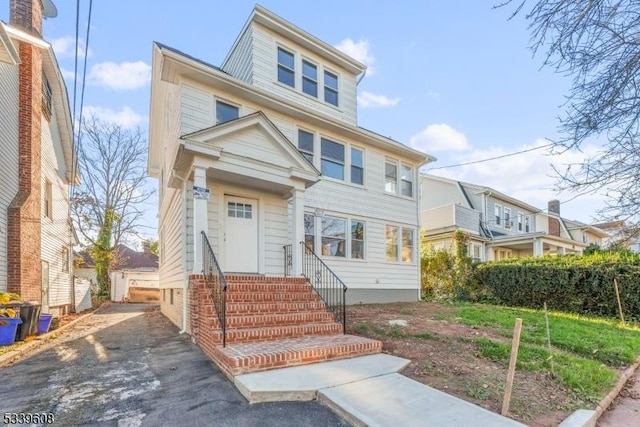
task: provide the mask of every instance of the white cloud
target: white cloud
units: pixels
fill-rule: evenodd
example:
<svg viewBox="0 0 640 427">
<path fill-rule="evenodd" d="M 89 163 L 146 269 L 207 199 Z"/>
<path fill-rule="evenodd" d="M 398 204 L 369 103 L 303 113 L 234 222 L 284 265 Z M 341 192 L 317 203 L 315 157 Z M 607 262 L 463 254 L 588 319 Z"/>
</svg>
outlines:
<svg viewBox="0 0 640 427">
<path fill-rule="evenodd" d="M 414 148 L 427 153 L 442 151 L 463 151 L 468 150 L 470 146 L 465 135 L 447 124 L 442 123 L 440 124 L 432 124 L 428 126 L 422 131 L 410 138 L 410 145 Z"/>
<path fill-rule="evenodd" d="M 339 50 L 348 55 L 367 66 L 367 75 L 370 76 L 374 74 L 375 57 L 371 53 L 371 46 L 369 41 L 361 39 L 359 42 L 355 42 L 350 38 L 342 40 L 338 45 L 334 46 Z"/>
<path fill-rule="evenodd" d="M 549 200 L 556 199 L 568 202 L 574 195 L 567 192 L 559 193 L 554 189 L 557 182 L 557 176 L 552 165 L 563 172 L 569 164 L 580 162 L 595 153 L 599 148 L 592 145 L 582 147 L 583 152 L 567 151 L 561 154 L 551 155 L 546 147 L 550 142 L 541 138 L 532 143 L 509 148 L 497 147 L 474 149 L 456 157 L 451 163 L 465 163 L 497 157 L 538 147 L 540 149 L 502 158 L 449 169 L 436 169 L 428 173 L 489 187 L 544 210 Z M 603 196 L 597 194 L 581 196 L 578 200 L 562 205 L 562 215 L 567 218 L 590 222 L 598 209 L 602 207 Z M 441 166 L 433 163 L 434 168 Z"/>
<path fill-rule="evenodd" d="M 59 57 L 75 57 L 75 37 L 71 36 L 66 36 L 50 40 L 50 44 L 51 44 L 55 53 Z M 78 54 L 80 58 L 84 56 L 85 43 L 80 39 L 78 47 Z M 91 49 L 89 49 L 86 56 L 91 56 Z"/>
<path fill-rule="evenodd" d="M 401 98 L 395 98 L 391 99 L 383 95 L 377 95 L 367 91 L 363 91 L 358 97 L 358 102 L 360 106 L 364 108 L 387 107 L 393 107 L 397 105 Z"/>
<path fill-rule="evenodd" d="M 146 86 L 151 81 L 151 66 L 141 60 L 136 62 L 123 62 L 119 64 L 112 62 L 106 62 L 93 65 L 87 79 L 89 83 L 96 86 L 100 86 L 116 90 L 134 90 Z"/>
<path fill-rule="evenodd" d="M 135 128 L 148 120 L 148 119 L 136 113 L 130 108 L 126 106 L 120 111 L 114 111 L 108 108 L 97 106 L 86 106 L 83 110 L 83 116 L 88 118 L 89 117 L 94 116 L 103 121 L 116 124 L 121 126 L 124 128 Z"/>
</svg>

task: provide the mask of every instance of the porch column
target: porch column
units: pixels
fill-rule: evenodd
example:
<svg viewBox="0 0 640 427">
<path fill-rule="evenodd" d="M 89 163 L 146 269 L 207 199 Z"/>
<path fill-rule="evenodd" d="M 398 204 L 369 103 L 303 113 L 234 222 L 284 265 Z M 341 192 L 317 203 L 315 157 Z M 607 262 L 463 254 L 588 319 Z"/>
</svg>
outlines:
<svg viewBox="0 0 640 427">
<path fill-rule="evenodd" d="M 292 270 L 291 272 L 292 276 L 302 276 L 302 250 L 300 242 L 304 240 L 304 190 L 294 189 L 292 192 Z"/>
<path fill-rule="evenodd" d="M 566 248 L 564 246 L 560 246 L 562 247 L 559 247 L 558 254 L 561 255 L 566 255 Z"/>
<path fill-rule="evenodd" d="M 543 244 L 542 240 L 536 238 L 533 242 L 533 255 L 534 257 L 538 257 L 543 255 Z"/>
<path fill-rule="evenodd" d="M 209 195 L 209 191 L 207 187 L 206 168 L 197 166 L 193 168 L 193 230 L 194 234 L 193 239 L 194 258 L 193 273 L 198 274 L 202 273 L 203 269 L 203 245 L 201 233 L 203 231 L 208 234 L 208 226 L 207 207 Z"/>
</svg>

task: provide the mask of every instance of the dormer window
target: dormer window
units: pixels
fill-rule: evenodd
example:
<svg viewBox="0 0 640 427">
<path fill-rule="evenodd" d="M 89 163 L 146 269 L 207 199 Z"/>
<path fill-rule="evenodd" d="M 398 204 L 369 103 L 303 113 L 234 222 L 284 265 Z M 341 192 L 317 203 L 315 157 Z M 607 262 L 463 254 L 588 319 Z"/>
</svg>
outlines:
<svg viewBox="0 0 640 427">
<path fill-rule="evenodd" d="M 278 46 L 278 81 L 291 87 L 295 87 L 295 65 L 294 54 Z"/>
<path fill-rule="evenodd" d="M 338 106 L 338 76 L 330 72 L 325 70 L 324 73 L 324 101 L 335 106 Z"/>
<path fill-rule="evenodd" d="M 318 96 L 317 70 L 317 66 L 303 59 L 302 64 L 302 89 L 304 93 L 311 96 L 316 97 Z"/>
</svg>

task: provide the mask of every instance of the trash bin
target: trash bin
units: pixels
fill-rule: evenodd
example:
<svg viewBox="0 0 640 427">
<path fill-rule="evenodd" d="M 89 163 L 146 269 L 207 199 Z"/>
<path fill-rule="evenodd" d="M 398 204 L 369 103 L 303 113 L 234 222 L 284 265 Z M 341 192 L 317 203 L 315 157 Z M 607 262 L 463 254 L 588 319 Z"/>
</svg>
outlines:
<svg viewBox="0 0 640 427">
<path fill-rule="evenodd" d="M 20 307 L 20 317 L 22 320 L 22 324 L 18 326 L 16 337 L 16 341 L 22 341 L 29 336 L 36 335 L 41 308 L 41 304 L 27 303 L 23 303 Z"/>
</svg>

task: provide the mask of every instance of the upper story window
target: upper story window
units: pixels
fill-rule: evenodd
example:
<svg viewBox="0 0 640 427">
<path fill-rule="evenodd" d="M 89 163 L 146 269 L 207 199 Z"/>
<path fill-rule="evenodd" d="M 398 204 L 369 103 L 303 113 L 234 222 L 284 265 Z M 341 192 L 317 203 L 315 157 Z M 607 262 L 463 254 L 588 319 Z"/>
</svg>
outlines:
<svg viewBox="0 0 640 427">
<path fill-rule="evenodd" d="M 220 101 L 216 101 L 216 124 L 220 124 L 232 120 L 239 118 L 239 107 L 235 106 Z"/>
<path fill-rule="evenodd" d="M 314 134 L 300 129 L 298 132 L 298 149 L 309 162 L 313 164 L 314 146 Z"/>
<path fill-rule="evenodd" d="M 392 161 L 385 161 L 385 192 L 395 193 L 397 185 L 397 164 Z"/>
<path fill-rule="evenodd" d="M 530 217 L 529 215 L 525 215 L 524 220 L 525 228 L 525 232 L 528 233 L 530 232 Z"/>
<path fill-rule="evenodd" d="M 519 232 L 522 232 L 523 230 L 524 215 L 522 213 L 518 213 L 517 218 L 517 228 Z"/>
<path fill-rule="evenodd" d="M 495 225 L 497 226 L 501 226 L 502 220 L 502 208 L 500 205 L 496 204 L 494 206 L 494 215 Z"/>
<path fill-rule="evenodd" d="M 321 173 L 326 176 L 332 177 L 340 180 L 344 180 L 344 174 L 345 152 L 344 145 L 332 141 L 321 137 Z"/>
<path fill-rule="evenodd" d="M 413 197 L 413 168 L 409 166 L 403 164 L 401 167 L 401 195 L 408 197 Z"/>
<path fill-rule="evenodd" d="M 52 91 L 49 83 L 47 79 L 43 73 L 42 80 L 42 108 L 43 114 L 47 121 L 50 121 L 52 113 Z"/>
<path fill-rule="evenodd" d="M 363 151 L 360 149 L 351 147 L 351 182 L 355 184 L 363 185 L 364 173 L 364 160 Z"/>
<path fill-rule="evenodd" d="M 335 106 L 338 106 L 338 76 L 335 74 L 325 70 L 324 73 L 324 101 Z"/>
<path fill-rule="evenodd" d="M 389 193 L 398 194 L 403 196 L 412 198 L 414 194 L 413 187 L 414 189 L 413 183 L 414 179 L 413 172 L 413 167 L 399 162 L 390 158 L 385 161 L 385 191 Z M 398 170 L 400 170 L 400 180 L 398 180 Z"/>
<path fill-rule="evenodd" d="M 43 206 L 44 208 L 44 215 L 49 218 L 52 218 L 52 205 L 53 201 L 52 190 L 52 186 L 51 182 L 47 180 L 45 183 L 44 200 Z"/>
<path fill-rule="evenodd" d="M 314 97 L 318 96 L 317 70 L 317 66 L 303 59 L 302 64 L 302 89 L 304 93 Z"/>
<path fill-rule="evenodd" d="M 504 224 L 505 228 L 510 228 L 511 226 L 511 209 L 506 207 L 504 209 Z"/>
<path fill-rule="evenodd" d="M 278 81 L 291 87 L 295 87 L 295 59 L 294 54 L 278 46 Z"/>
</svg>

